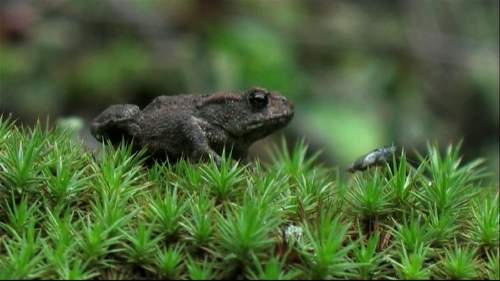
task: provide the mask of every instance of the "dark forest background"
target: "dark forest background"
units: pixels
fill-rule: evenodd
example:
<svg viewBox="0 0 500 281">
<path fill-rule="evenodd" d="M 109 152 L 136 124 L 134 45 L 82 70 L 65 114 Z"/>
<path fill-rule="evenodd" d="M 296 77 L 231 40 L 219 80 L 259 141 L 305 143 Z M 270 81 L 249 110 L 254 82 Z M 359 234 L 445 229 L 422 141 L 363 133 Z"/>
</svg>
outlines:
<svg viewBox="0 0 500 281">
<path fill-rule="evenodd" d="M 468 1 L 209 1 L 180 0 L 168 1 L 109 0 L 71 1 L 56 0 L 18 1 L 2 0 L 0 4 L 0 114 L 11 114 L 22 123 L 33 124 L 37 118 L 79 129 L 80 135 L 92 148 L 97 144 L 88 131 L 89 121 L 107 106 L 114 103 L 133 103 L 143 106 L 159 95 L 190 93 L 208 93 L 220 90 L 241 90 L 255 85 L 280 91 L 296 103 L 296 117 L 284 133 L 291 144 L 303 136 L 313 149 L 324 151 L 322 159 L 332 164 L 346 165 L 360 155 L 376 147 L 393 143 L 412 149 L 423 150 L 427 141 L 436 141 L 442 146 L 463 140 L 463 151 L 466 159 L 485 157 L 498 176 L 499 112 L 499 2 L 494 0 Z M 280 138 L 278 134 L 256 144 L 252 149 L 253 155 L 266 158 L 265 148 Z"/>
</svg>

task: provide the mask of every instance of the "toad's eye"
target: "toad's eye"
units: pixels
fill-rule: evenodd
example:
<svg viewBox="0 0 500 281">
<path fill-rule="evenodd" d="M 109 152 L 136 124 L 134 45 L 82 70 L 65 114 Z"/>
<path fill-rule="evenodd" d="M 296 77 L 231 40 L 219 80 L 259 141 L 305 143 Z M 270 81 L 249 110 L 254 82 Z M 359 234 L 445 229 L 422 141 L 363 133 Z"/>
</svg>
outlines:
<svg viewBox="0 0 500 281">
<path fill-rule="evenodd" d="M 269 100 L 268 95 L 267 93 L 261 90 L 253 90 L 249 93 L 248 98 L 248 99 L 253 108 L 260 109 L 265 108 L 267 105 Z"/>
</svg>

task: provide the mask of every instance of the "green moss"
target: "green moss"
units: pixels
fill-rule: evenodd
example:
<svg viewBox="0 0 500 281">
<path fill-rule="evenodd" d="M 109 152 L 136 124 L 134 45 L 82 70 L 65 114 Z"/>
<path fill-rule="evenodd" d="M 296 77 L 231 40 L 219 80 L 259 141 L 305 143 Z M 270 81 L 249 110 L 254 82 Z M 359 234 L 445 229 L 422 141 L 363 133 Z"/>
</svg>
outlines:
<svg viewBox="0 0 500 281">
<path fill-rule="evenodd" d="M 176 165 L 164 164 L 145 165 L 145 152 L 133 153 L 128 144 L 115 148 L 105 144 L 99 153 L 86 149 L 70 130 L 52 130 L 39 124 L 31 129 L 19 126 L 4 118 L 0 118 L 0 279 L 49 279 L 136 278 L 140 277 L 188 279 L 219 278 L 323 279 L 340 278 L 490 278 L 498 276 L 498 194 L 494 184 L 485 188 L 483 165 L 477 161 L 461 164 L 458 147 L 451 146 L 443 154 L 431 144 L 419 167 L 414 167 L 402 156 L 402 163 L 355 174 L 341 181 L 333 170 L 316 162 L 316 155 L 308 159 L 305 144 L 301 141 L 288 153 L 285 144 L 272 150 L 272 162 L 246 165 L 225 158 L 220 166 L 213 163 L 192 164 L 182 161 Z"/>
</svg>

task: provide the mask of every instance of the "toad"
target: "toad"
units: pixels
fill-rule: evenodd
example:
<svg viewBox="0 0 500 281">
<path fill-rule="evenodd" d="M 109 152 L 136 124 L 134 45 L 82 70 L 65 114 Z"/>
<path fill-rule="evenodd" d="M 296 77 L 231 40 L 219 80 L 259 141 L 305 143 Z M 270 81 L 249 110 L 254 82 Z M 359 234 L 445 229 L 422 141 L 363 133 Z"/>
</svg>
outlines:
<svg viewBox="0 0 500 281">
<path fill-rule="evenodd" d="M 241 92 L 222 92 L 209 95 L 192 95 L 160 96 L 156 98 L 142 110 L 137 105 L 129 104 L 111 105 L 95 118 L 91 125 L 91 134 L 100 141 L 108 140 L 113 144 L 117 144 L 124 140 L 133 142 L 135 150 L 144 147 L 154 159 L 166 160 L 175 162 L 184 157 L 190 160 L 199 161 L 212 156 L 216 162 L 220 162 L 220 158 L 224 149 L 231 152 L 231 156 L 236 159 L 246 160 L 248 149 L 255 141 L 259 140 L 284 127 L 292 120 L 294 113 L 293 104 L 282 94 L 257 87 Z"/>
</svg>

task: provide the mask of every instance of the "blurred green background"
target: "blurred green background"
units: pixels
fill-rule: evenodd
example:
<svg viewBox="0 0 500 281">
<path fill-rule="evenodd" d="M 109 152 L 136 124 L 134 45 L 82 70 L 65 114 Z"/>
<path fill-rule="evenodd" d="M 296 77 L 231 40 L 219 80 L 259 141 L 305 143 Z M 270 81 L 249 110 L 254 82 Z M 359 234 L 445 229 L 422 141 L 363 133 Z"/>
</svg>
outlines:
<svg viewBox="0 0 500 281">
<path fill-rule="evenodd" d="M 296 103 L 296 116 L 284 133 L 291 143 L 303 136 L 314 150 L 323 150 L 323 160 L 333 164 L 346 165 L 360 155 L 376 147 L 392 143 L 420 150 L 424 148 L 427 141 L 436 141 L 443 145 L 463 139 L 463 150 L 466 159 L 485 157 L 498 176 L 499 115 L 499 2 L 494 0 L 419 1 L 205 1 L 183 0 L 168 1 L 110 0 L 65 1 L 61 0 L 11 1 L 1 0 L 0 8 L 0 114 L 11 113 L 23 123 L 32 124 L 37 117 L 55 122 L 61 118 L 65 124 L 79 124 L 79 117 L 83 126 L 80 134 L 91 146 L 97 144 L 88 133 L 88 122 L 111 103 L 133 103 L 143 106 L 159 95 L 190 93 L 208 93 L 220 90 L 237 90 L 258 86 L 280 91 Z M 254 155 L 267 155 L 261 150 L 278 139 L 279 134 L 256 144 L 252 150 Z"/>
</svg>

